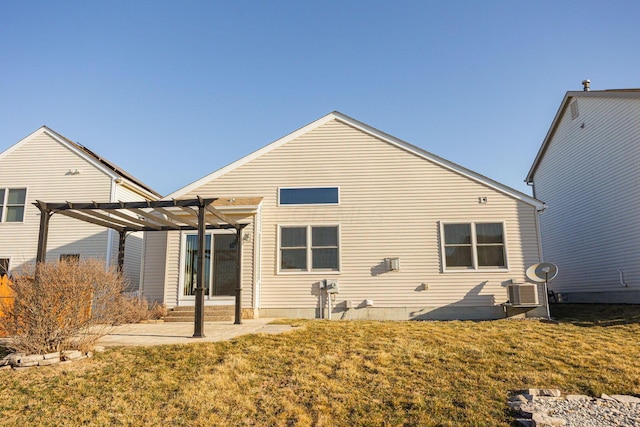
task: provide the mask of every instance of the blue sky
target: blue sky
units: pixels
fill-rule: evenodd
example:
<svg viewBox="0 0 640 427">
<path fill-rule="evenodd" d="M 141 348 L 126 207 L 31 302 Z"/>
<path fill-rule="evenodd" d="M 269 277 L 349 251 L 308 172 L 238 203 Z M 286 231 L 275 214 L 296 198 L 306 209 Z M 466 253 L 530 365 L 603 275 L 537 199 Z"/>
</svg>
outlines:
<svg viewBox="0 0 640 427">
<path fill-rule="evenodd" d="M 591 78 L 592 90 L 640 87 L 640 2 L 634 1 L 260 1 L 0 1 L 0 152 L 44 124 L 116 163 L 165 195 L 335 110 L 530 195 L 524 179 L 566 90 L 582 90 L 581 80 Z"/>
</svg>

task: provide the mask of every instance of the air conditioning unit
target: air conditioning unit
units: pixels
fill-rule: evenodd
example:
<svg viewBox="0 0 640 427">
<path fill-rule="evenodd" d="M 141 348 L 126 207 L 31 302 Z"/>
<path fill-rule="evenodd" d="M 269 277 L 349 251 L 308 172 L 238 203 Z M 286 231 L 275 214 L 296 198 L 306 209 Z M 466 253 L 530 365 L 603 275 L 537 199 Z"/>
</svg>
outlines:
<svg viewBox="0 0 640 427">
<path fill-rule="evenodd" d="M 508 295 L 509 303 L 515 306 L 522 305 L 539 305 L 538 298 L 537 284 L 509 284 L 508 287 Z"/>
</svg>

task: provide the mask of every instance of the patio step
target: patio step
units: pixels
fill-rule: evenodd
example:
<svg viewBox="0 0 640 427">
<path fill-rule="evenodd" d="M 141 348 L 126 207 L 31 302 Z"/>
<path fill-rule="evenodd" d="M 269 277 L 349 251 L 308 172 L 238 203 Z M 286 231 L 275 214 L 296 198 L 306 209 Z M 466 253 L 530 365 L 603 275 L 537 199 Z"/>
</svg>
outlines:
<svg viewBox="0 0 640 427">
<path fill-rule="evenodd" d="M 231 306 L 204 306 L 204 322 L 226 321 L 230 321 L 234 320 L 235 308 L 232 304 Z M 168 312 L 164 319 L 165 322 L 194 322 L 195 316 L 195 307 L 191 306 L 180 306 L 174 308 Z"/>
</svg>

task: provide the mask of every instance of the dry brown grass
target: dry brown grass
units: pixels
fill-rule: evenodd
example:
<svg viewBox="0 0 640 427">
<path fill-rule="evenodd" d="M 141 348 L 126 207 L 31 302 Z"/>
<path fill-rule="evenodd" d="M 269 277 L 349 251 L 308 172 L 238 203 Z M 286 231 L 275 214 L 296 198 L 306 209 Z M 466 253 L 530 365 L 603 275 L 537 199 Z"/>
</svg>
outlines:
<svg viewBox="0 0 640 427">
<path fill-rule="evenodd" d="M 352 322 L 296 321 L 301 327 L 287 334 L 244 336 L 229 342 L 116 349 L 76 364 L 18 371 L 0 370 L 0 425 L 74 425 L 275 426 L 362 426 L 376 425 L 407 426 L 510 426 L 513 419 L 505 403 L 510 390 L 531 387 L 557 387 L 567 392 L 597 395 L 604 393 L 640 394 L 640 325 L 636 320 L 603 326 L 582 319 L 579 323 L 501 320 L 488 322 Z"/>
</svg>

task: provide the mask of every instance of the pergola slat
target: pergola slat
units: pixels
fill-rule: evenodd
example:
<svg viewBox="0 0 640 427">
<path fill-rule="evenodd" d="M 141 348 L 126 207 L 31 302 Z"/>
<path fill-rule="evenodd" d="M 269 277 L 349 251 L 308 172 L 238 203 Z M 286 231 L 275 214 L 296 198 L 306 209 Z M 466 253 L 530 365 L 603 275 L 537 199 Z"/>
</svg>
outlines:
<svg viewBox="0 0 640 427">
<path fill-rule="evenodd" d="M 132 208 L 131 211 L 143 217 L 148 219 L 149 221 L 159 223 L 177 230 L 181 229 L 179 225 L 173 222 L 167 220 L 161 217 L 152 215 L 152 214 L 144 211 L 144 210 L 137 208 Z"/>
<path fill-rule="evenodd" d="M 117 216 L 131 222 L 142 225 L 144 227 L 148 227 L 153 228 L 157 230 L 161 230 L 162 228 L 160 225 L 153 224 L 148 221 L 142 220 L 138 218 L 116 210 L 109 210 L 109 214 Z"/>
<path fill-rule="evenodd" d="M 66 210 L 60 211 L 55 211 L 54 209 L 53 213 L 58 213 L 70 217 L 101 226 L 117 230 L 118 232 L 126 230 L 125 228 L 114 224 L 110 222 L 104 221 L 85 215 L 79 213 L 75 211 Z"/>
<path fill-rule="evenodd" d="M 156 211 L 160 212 L 175 220 L 186 224 L 197 230 L 198 226 L 197 222 L 195 222 L 191 221 L 172 212 L 167 209 L 161 208 L 156 208 Z"/>
</svg>

